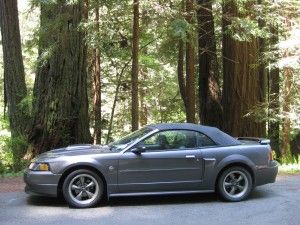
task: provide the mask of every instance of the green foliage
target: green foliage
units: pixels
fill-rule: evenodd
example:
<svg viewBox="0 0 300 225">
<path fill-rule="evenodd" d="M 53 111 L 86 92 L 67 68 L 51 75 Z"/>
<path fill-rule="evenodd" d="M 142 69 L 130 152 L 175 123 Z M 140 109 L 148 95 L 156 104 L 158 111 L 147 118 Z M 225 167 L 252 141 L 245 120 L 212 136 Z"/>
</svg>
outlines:
<svg viewBox="0 0 300 225">
<path fill-rule="evenodd" d="M 20 107 L 22 111 L 25 115 L 26 116 L 29 118 L 31 117 L 32 113 L 33 96 L 33 95 L 31 93 L 29 94 L 23 99 L 22 100 L 20 104 Z"/>
<path fill-rule="evenodd" d="M 24 175 L 24 171 L 22 170 L 18 172 L 10 172 L 12 171 L 2 173 L 2 175 L 0 172 L 0 177 L 22 177 Z"/>
<path fill-rule="evenodd" d="M 228 30 L 226 32 L 230 34 L 235 40 L 240 41 L 250 41 L 254 38 L 260 37 L 261 38 L 268 38 L 271 36 L 266 28 L 260 28 L 258 22 L 258 21 L 248 18 L 242 18 L 236 17 L 232 19 L 232 23 L 228 26 Z"/>
<path fill-rule="evenodd" d="M 24 167 L 28 162 L 25 160 L 23 160 L 24 153 L 24 149 L 28 148 L 27 147 L 27 141 L 25 137 L 21 137 L 21 136 L 15 138 L 11 138 L 10 133 L 9 129 L 8 131 L 9 125 L 8 118 L 1 115 L 0 120 L 0 174 L 3 174 L 8 173 L 14 171 L 16 172 L 22 170 Z"/>
<path fill-rule="evenodd" d="M 300 172 L 300 155 L 298 158 L 298 163 L 296 162 L 286 162 L 280 165 L 279 168 L 279 173 L 288 174 L 299 174 Z"/>
<path fill-rule="evenodd" d="M 28 145 L 27 140 L 26 138 L 22 136 L 17 136 L 19 137 L 11 138 L 6 142 L 5 141 L 6 145 L 4 148 L 6 152 L 10 154 L 10 152 L 12 153 L 13 157 L 13 161 L 12 168 L 14 172 L 17 172 L 23 169 L 28 163 L 27 161 L 23 159 L 24 156 L 26 152 L 24 152 L 24 149 L 27 149 Z"/>
<path fill-rule="evenodd" d="M 7 146 L 10 141 L 10 137 L 0 136 L 0 174 L 6 173 L 13 170 L 13 155 L 11 150 L 7 148 Z"/>
<path fill-rule="evenodd" d="M 186 20 L 182 19 L 176 19 L 171 23 L 170 28 L 170 32 L 172 36 L 180 40 L 185 40 L 187 39 L 187 35 L 191 30 L 191 26 Z"/>
</svg>

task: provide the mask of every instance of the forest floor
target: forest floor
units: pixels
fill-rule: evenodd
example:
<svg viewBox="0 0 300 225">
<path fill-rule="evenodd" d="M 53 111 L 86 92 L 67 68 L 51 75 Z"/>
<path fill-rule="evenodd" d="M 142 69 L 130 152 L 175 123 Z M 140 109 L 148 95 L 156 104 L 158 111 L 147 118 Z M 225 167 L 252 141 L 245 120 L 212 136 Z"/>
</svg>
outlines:
<svg viewBox="0 0 300 225">
<path fill-rule="evenodd" d="M 0 192 L 19 192 L 24 191 L 25 183 L 24 185 L 23 177 L 0 177 Z"/>
</svg>

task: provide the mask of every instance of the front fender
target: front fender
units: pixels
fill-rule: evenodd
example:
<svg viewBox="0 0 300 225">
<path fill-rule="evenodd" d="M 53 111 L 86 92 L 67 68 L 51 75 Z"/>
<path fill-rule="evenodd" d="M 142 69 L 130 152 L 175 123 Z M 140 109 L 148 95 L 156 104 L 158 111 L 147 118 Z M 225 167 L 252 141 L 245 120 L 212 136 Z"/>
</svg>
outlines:
<svg viewBox="0 0 300 225">
<path fill-rule="evenodd" d="M 85 167 L 89 167 L 94 169 L 98 171 L 103 177 L 104 178 L 107 185 L 112 184 L 117 184 L 117 163 L 115 166 L 113 161 L 107 162 L 104 159 L 103 162 L 96 160 L 92 158 L 78 157 L 74 157 L 70 158 L 66 157 L 65 159 L 50 165 L 52 168 L 52 172 L 56 174 L 64 174 L 69 171 L 73 169 Z"/>
</svg>

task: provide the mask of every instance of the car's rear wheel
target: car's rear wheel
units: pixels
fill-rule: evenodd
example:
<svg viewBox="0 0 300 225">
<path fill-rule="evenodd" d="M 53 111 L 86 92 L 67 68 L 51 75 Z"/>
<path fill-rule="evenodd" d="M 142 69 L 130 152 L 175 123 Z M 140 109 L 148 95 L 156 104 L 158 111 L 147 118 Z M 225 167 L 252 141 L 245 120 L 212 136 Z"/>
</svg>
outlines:
<svg viewBox="0 0 300 225">
<path fill-rule="evenodd" d="M 63 194 L 65 199 L 71 207 L 80 208 L 87 208 L 96 206 L 102 198 L 104 192 L 103 183 L 102 179 L 94 172 L 89 170 L 84 169 L 80 169 L 73 172 L 68 175 L 65 180 L 63 184 Z"/>
<path fill-rule="evenodd" d="M 218 191 L 221 196 L 224 200 L 234 202 L 241 201 L 247 198 L 251 192 L 253 188 L 253 184 L 252 179 L 250 174 L 245 168 L 241 167 L 232 167 L 227 169 L 223 172 L 219 178 L 218 183 Z"/>
</svg>

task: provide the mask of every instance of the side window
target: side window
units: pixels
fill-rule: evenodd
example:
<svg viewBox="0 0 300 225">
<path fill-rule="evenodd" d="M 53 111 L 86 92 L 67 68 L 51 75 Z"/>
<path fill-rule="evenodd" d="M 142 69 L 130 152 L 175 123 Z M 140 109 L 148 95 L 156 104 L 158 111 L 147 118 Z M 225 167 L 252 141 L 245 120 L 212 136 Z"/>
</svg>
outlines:
<svg viewBox="0 0 300 225">
<path fill-rule="evenodd" d="M 205 147 L 214 146 L 217 144 L 207 136 L 201 133 L 197 133 L 197 139 L 198 147 Z"/>
<path fill-rule="evenodd" d="M 157 150 L 163 150 L 170 149 L 170 133 L 167 131 L 163 132 L 159 132 L 149 137 L 139 144 L 139 146 L 144 147 L 146 151 Z"/>
<path fill-rule="evenodd" d="M 205 143 L 201 141 L 203 138 L 200 133 L 192 131 L 186 130 L 171 130 L 169 131 L 165 131 L 159 132 L 149 137 L 139 144 L 140 146 L 145 148 L 146 151 L 163 150 L 169 150 L 184 149 L 195 148 L 199 146 L 199 141 L 200 143 Z M 205 145 L 200 145 L 200 146 L 204 146 Z"/>
</svg>

